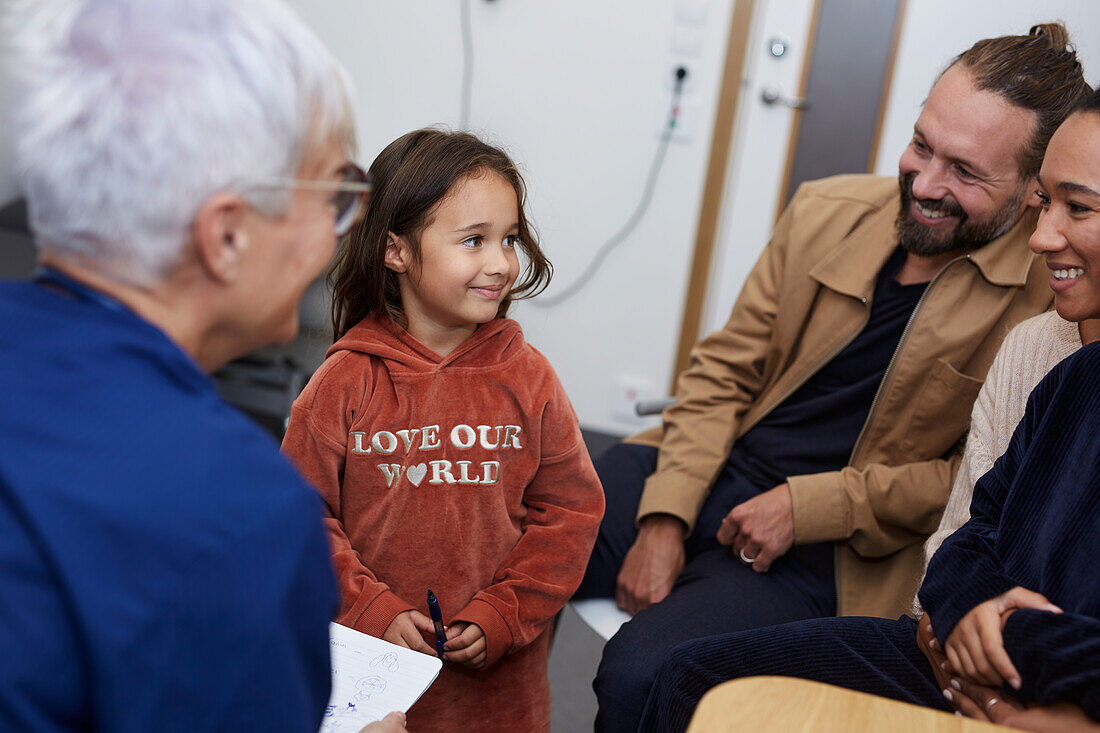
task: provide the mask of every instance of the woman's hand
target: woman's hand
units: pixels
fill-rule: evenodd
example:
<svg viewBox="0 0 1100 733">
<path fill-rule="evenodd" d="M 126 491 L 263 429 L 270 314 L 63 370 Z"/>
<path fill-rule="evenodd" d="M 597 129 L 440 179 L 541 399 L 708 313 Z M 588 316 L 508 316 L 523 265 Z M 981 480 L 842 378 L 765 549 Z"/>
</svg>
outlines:
<svg viewBox="0 0 1100 733">
<path fill-rule="evenodd" d="M 1067 702 L 1060 702 L 1045 706 L 1025 706 L 1012 698 L 1006 698 L 1000 691 L 990 687 L 956 679 L 951 683 L 953 703 L 962 714 L 968 717 L 1014 728 L 1042 733 L 1095 733 L 1100 731 L 1100 724 L 1088 717 L 1080 707 Z"/>
<path fill-rule="evenodd" d="M 457 662 L 474 669 L 480 669 L 484 667 L 487 656 L 487 644 L 483 630 L 476 624 L 461 621 L 453 624 L 445 630 L 447 640 L 444 646 L 445 658 L 449 661 Z"/>
<path fill-rule="evenodd" d="M 424 634 L 435 636 L 435 626 L 429 618 L 415 610 L 408 610 L 395 617 L 383 634 L 382 639 L 388 642 L 419 652 L 433 656 L 437 655 L 436 649 L 425 641 Z"/>
<path fill-rule="evenodd" d="M 1012 611 L 1021 608 L 1030 608 L 1058 613 L 1062 611 L 1040 594 L 1018 586 L 998 596 L 975 606 L 958 622 L 945 644 L 945 651 L 951 666 L 969 681 L 995 687 L 1006 683 L 1014 689 L 1019 689 L 1021 682 L 1019 674 L 1004 648 L 1002 632 L 1005 621 Z"/>
</svg>

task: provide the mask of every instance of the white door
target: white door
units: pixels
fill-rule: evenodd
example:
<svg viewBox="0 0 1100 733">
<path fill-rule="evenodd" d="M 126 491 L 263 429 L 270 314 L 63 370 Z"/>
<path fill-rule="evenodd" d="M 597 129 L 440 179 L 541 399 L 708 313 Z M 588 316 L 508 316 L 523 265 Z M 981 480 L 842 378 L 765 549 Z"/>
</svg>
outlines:
<svg viewBox="0 0 1100 733">
<path fill-rule="evenodd" d="M 747 51 L 747 56 L 717 234 L 701 327 L 702 334 L 720 328 L 725 323 L 746 276 L 770 237 L 781 195 L 793 125 L 798 111 L 794 106 L 802 95 L 801 83 L 806 56 L 808 52 L 815 0 L 757 0 Z"/>
</svg>

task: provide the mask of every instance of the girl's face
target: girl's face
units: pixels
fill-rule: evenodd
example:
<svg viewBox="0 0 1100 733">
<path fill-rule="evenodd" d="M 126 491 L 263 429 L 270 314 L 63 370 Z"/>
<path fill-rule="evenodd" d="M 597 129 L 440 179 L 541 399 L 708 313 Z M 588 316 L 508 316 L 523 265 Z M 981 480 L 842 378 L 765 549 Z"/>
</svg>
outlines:
<svg viewBox="0 0 1100 733">
<path fill-rule="evenodd" d="M 438 204 L 430 221 L 420 234 L 420 257 L 414 259 L 404 239 L 391 234 L 386 253 L 386 266 L 399 273 L 403 308 L 411 335 L 442 355 L 446 355 L 474 332 L 479 325 L 495 318 L 501 302 L 510 291 L 519 273 L 518 255 L 519 215 L 517 197 L 512 185 L 495 172 L 485 172 L 459 180 Z"/>
<path fill-rule="evenodd" d="M 1032 251 L 1043 255 L 1052 274 L 1050 284 L 1055 294 L 1055 308 L 1061 317 L 1074 322 L 1100 317 L 1100 115 L 1092 111 L 1073 114 L 1056 131 L 1049 143 L 1039 175 L 1039 195 L 1042 207 L 1036 230 L 1029 242 Z"/>
</svg>

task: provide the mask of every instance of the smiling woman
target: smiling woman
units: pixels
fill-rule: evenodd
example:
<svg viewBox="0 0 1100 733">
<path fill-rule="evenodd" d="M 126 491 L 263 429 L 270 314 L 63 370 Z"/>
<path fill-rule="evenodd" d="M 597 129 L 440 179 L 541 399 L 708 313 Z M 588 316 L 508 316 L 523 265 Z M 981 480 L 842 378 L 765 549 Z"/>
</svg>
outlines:
<svg viewBox="0 0 1100 733">
<path fill-rule="evenodd" d="M 1031 249 L 1043 256 L 1052 272 L 1050 285 L 1055 294 L 1055 308 L 1064 319 L 1076 321 L 1100 316 L 1100 96 L 1094 95 L 1085 107 L 1070 117 L 1056 132 L 1051 141 L 1039 175 L 1039 196 L 1042 208 L 1036 231 L 1030 240 Z M 1083 326 L 1082 337 L 1100 337 L 1100 333 L 1085 334 L 1085 330 L 1100 331 L 1094 324 Z"/>
</svg>

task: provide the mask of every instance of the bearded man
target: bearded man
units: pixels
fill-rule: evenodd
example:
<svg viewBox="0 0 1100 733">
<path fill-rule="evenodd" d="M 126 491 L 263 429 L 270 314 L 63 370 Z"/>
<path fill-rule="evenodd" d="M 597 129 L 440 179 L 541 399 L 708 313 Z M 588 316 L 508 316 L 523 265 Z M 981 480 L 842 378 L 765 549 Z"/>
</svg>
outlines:
<svg viewBox="0 0 1100 733">
<path fill-rule="evenodd" d="M 637 615 L 607 644 L 594 686 L 600 703 L 597 730 L 634 731 L 660 661 L 672 647 L 689 639 L 835 614 L 896 617 L 907 610 L 921 575 L 921 542 L 935 529 L 949 492 L 973 401 L 1002 338 L 1013 325 L 1050 307 L 1049 271 L 1026 247 L 1035 225 L 1035 180 L 1049 136 L 1089 90 L 1064 26 L 1049 23 L 1023 35 L 981 40 L 951 63 L 933 86 L 899 163 L 899 181 L 873 176 L 841 176 L 803 185 L 777 224 L 772 239 L 750 274 L 725 327 L 697 344 L 662 426 L 612 448 L 596 464 L 607 495 L 607 512 L 579 597 L 614 596 L 621 607 Z"/>
</svg>

